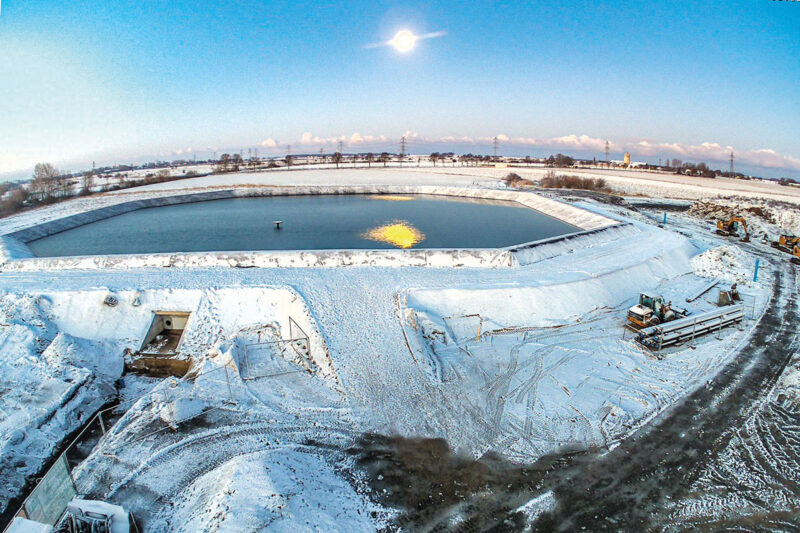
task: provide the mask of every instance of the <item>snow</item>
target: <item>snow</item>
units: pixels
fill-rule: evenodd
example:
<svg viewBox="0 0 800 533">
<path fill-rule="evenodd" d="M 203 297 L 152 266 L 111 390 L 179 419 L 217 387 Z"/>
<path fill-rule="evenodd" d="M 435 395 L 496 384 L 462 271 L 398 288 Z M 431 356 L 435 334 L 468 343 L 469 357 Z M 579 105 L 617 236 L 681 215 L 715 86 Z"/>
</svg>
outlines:
<svg viewBox="0 0 800 533">
<path fill-rule="evenodd" d="M 585 221 L 605 221 L 598 228 L 533 246 L 497 251 L 510 261 L 481 258 L 463 269 L 434 255 L 405 263 L 388 259 L 359 261 L 341 254 L 275 263 L 252 255 L 191 254 L 137 257 L 64 259 L 37 268 L 35 259 L 7 262 L 0 271 L 0 407 L 0 451 L 7 466 L 0 501 L 6 502 L 52 453 L 55 444 L 114 394 L 125 350 L 138 350 L 156 309 L 191 312 L 179 350 L 193 365 L 187 378 L 159 380 L 126 376 L 118 382 L 126 411 L 85 462 L 72 470 L 80 493 L 130 509 L 147 531 L 334 530 L 372 531 L 391 527 L 396 510 L 379 505 L 348 450 L 367 432 L 444 439 L 453 449 L 477 457 L 491 450 L 514 462 L 529 462 L 563 447 L 613 446 L 714 376 L 739 350 L 770 297 L 773 262 L 762 260 L 758 283 L 751 283 L 754 253 L 775 253 L 768 246 L 727 242 L 687 215 L 671 218 L 667 229 L 656 228 L 645 215 L 589 201 L 568 204 L 543 198 L 567 213 L 580 207 Z M 238 180 L 288 181 L 317 187 L 335 182 L 390 191 L 466 189 L 512 199 L 517 191 L 477 188 L 495 183 L 494 170 L 448 168 L 345 172 L 315 171 L 213 176 L 57 205 L 0 221 L 4 234 L 121 201 L 175 194 L 176 186 L 230 187 Z M 656 355 L 638 346 L 623 329 L 625 313 L 640 291 L 650 291 L 678 303 L 708 284 L 708 277 L 738 282 L 749 314 L 744 324 L 698 340 L 694 347 L 678 346 Z M 531 519 L 557 503 L 553 495 L 545 495 L 519 508 Z M 307 334 L 307 345 L 264 342 L 290 338 L 289 317 Z M 687 187 L 693 183 L 657 176 L 638 179 L 640 185 Z M 691 304 L 693 313 L 713 309 L 715 297 L 707 294 Z M 797 374 L 787 373 L 782 391 L 797 391 Z M 102 303 L 109 294 L 120 302 L 114 308 Z M 9 466 L 20 460 L 30 463 L 17 471 Z M 234 265 L 282 268 L 229 268 Z M 63 401 L 73 389 L 77 400 Z"/>
<path fill-rule="evenodd" d="M 111 518 L 111 527 L 109 533 L 129 533 L 129 520 L 128 515 L 122 507 L 104 502 L 75 498 L 69 503 L 68 508 L 71 513 L 93 513 Z"/>
<path fill-rule="evenodd" d="M 204 402 L 194 399 L 177 398 L 175 401 L 165 404 L 160 411 L 160 416 L 163 421 L 175 429 L 180 423 L 196 417 L 203 413 L 208 408 Z"/>
<path fill-rule="evenodd" d="M 118 352 L 114 344 L 95 339 L 79 338 L 58 330 L 52 318 L 49 299 L 40 296 L 0 294 L 0 404 L 0 458 L 3 467 L 0 471 L 0 501 L 6 501 L 20 490 L 27 477 L 36 473 L 49 458 L 64 436 L 79 428 L 96 410 L 114 396 L 114 382 L 122 373 L 121 359 L 114 360 L 107 357 L 109 353 Z"/>
<path fill-rule="evenodd" d="M 36 522 L 20 517 L 16 517 L 13 521 L 6 533 L 52 533 L 53 529 L 52 526 Z"/>
<path fill-rule="evenodd" d="M 309 450 L 289 448 L 279 448 L 239 456 L 198 478 L 179 496 L 172 519 L 164 527 L 176 532 L 214 531 L 234 532 L 266 528 L 270 531 L 290 533 L 320 531 L 337 531 L 345 527 L 349 531 L 374 531 L 375 527 L 365 511 L 372 506 L 353 491 L 352 487 L 339 477 L 323 457 Z M 155 522 L 152 527 L 157 530 L 159 522 Z"/>
<path fill-rule="evenodd" d="M 517 173 L 523 178 L 537 181 L 549 172 L 605 179 L 616 190 L 626 195 L 692 199 L 736 195 L 757 198 L 769 198 L 800 204 L 800 188 L 779 186 L 776 182 L 753 181 L 724 178 L 709 179 L 668 173 L 618 169 L 570 169 L 535 167 L 512 167 L 504 168 L 482 167 L 423 167 L 393 168 L 342 168 L 338 170 L 316 168 L 215 175 L 145 186 L 135 190 L 184 190 L 188 188 L 209 188 L 236 185 L 328 185 L 332 184 L 365 185 L 406 183 L 410 182 L 464 186 L 479 184 L 497 187 L 497 182 L 511 172 Z M 126 194 L 123 190 L 113 194 Z"/>
<path fill-rule="evenodd" d="M 734 245 L 724 245 L 706 251 L 691 259 L 692 268 L 697 275 L 714 279 L 719 279 L 738 284 L 752 286 L 761 282 L 753 282 L 756 259 L 753 255 Z M 759 267 L 766 267 L 767 263 L 762 261 Z"/>
<path fill-rule="evenodd" d="M 515 510 L 517 512 L 523 513 L 527 519 L 528 523 L 532 523 L 538 516 L 545 512 L 553 510 L 556 505 L 555 495 L 550 490 L 542 494 L 537 496 Z M 530 529 L 526 529 L 525 532 L 530 531 Z"/>
</svg>

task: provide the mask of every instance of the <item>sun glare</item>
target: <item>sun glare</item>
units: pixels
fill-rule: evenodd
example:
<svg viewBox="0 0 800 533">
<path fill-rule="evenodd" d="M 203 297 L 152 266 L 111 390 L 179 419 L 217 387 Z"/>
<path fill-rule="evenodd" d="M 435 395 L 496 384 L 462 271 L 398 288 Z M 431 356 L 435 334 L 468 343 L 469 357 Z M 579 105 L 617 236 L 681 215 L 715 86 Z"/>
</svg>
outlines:
<svg viewBox="0 0 800 533">
<path fill-rule="evenodd" d="M 425 240 L 425 235 L 406 221 L 396 221 L 393 223 L 371 229 L 362 235 L 362 237 L 370 240 L 388 243 L 402 249 L 411 248 L 416 244 Z"/>
<path fill-rule="evenodd" d="M 406 52 L 410 51 L 413 47 L 417 38 L 414 34 L 407 30 L 403 30 L 398 32 L 390 42 L 393 47 L 400 52 Z"/>
</svg>

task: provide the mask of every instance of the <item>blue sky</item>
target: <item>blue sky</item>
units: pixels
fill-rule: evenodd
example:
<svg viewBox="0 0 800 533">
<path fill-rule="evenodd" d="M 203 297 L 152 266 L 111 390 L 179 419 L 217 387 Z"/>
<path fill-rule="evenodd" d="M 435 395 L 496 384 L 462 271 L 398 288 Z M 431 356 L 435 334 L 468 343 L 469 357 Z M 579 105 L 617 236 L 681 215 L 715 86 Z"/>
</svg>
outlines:
<svg viewBox="0 0 800 533">
<path fill-rule="evenodd" d="M 344 139 L 347 151 L 397 149 L 399 137 L 407 132 L 412 151 L 453 150 L 458 152 L 491 153 L 490 137 L 499 136 L 503 154 L 538 155 L 560 152 L 602 157 L 602 145 L 607 138 L 616 154 L 629 149 L 634 160 L 658 161 L 658 156 L 705 162 L 720 168 L 732 147 L 741 167 L 772 176 L 800 176 L 800 42 L 800 3 L 765 0 L 710 2 L 347 2 L 297 2 L 146 0 L 3 0 L 0 15 L 0 173 L 26 174 L 37 160 L 76 170 L 91 164 L 182 157 L 258 147 L 262 154 L 283 154 L 290 143 L 294 152 L 332 150 L 338 138 Z M 370 48 L 365 45 L 389 40 L 401 28 L 420 34 L 443 31 L 443 37 L 422 41 L 404 55 L 389 47 Z"/>
</svg>

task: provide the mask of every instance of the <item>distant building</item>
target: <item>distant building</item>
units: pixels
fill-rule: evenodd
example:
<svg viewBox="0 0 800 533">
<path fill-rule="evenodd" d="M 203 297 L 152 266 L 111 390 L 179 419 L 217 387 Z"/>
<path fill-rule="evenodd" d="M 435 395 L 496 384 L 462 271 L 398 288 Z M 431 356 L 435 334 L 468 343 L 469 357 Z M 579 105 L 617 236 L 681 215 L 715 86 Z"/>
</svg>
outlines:
<svg viewBox="0 0 800 533">
<path fill-rule="evenodd" d="M 631 162 L 631 157 L 629 152 L 626 152 L 624 155 L 624 165 L 627 167 L 629 167 Z"/>
</svg>

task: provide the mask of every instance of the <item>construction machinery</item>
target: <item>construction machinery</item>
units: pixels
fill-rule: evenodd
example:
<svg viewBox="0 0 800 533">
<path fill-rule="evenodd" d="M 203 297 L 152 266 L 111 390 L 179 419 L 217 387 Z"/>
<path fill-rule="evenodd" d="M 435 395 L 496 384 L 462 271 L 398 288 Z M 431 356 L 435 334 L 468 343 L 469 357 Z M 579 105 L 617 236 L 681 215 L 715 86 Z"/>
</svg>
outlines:
<svg viewBox="0 0 800 533">
<path fill-rule="evenodd" d="M 716 231 L 718 235 L 739 237 L 739 226 L 741 226 L 744 234 L 741 238 L 741 242 L 749 242 L 750 239 L 745 218 L 741 216 L 733 216 L 727 220 L 717 220 Z"/>
<path fill-rule="evenodd" d="M 792 257 L 791 261 L 796 264 L 800 265 L 800 245 L 795 245 L 795 246 L 792 252 L 793 257 Z"/>
<path fill-rule="evenodd" d="M 793 250 L 795 246 L 800 245 L 800 236 L 788 235 L 780 235 L 779 240 L 771 243 L 772 247 L 780 250 L 793 255 Z"/>
<path fill-rule="evenodd" d="M 660 296 L 652 296 L 645 293 L 640 293 L 638 303 L 630 308 L 627 315 L 629 326 L 639 329 L 644 328 L 678 319 L 687 315 L 688 313 L 685 309 L 674 307 L 671 302 L 665 303 L 664 298 Z"/>
</svg>

